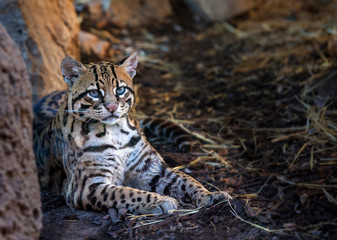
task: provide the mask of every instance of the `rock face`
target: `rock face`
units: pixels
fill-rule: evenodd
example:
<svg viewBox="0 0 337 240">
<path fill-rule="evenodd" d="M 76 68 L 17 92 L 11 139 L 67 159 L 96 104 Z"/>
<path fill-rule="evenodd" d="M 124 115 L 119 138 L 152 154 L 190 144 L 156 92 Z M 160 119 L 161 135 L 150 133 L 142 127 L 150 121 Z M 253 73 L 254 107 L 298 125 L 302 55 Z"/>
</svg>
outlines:
<svg viewBox="0 0 337 240">
<path fill-rule="evenodd" d="M 124 1 L 116 0 L 101 0 L 104 8 L 108 9 L 108 14 L 112 23 L 120 27 L 137 27 L 144 26 L 155 23 L 160 23 L 164 22 L 167 17 L 172 14 L 171 6 L 169 0 L 122 0 Z"/>
<path fill-rule="evenodd" d="M 0 239 L 16 240 L 25 239 L 38 239 L 42 218 L 40 196 L 34 154 L 32 148 L 32 119 L 31 88 L 26 67 L 18 48 L 7 33 L 4 27 L 0 23 L 0 82 L 1 86 L 0 91 L 0 166 Z"/>
<path fill-rule="evenodd" d="M 186 10 L 191 11 L 193 14 L 194 20 L 211 22 L 216 21 L 221 21 L 229 19 L 246 11 L 252 7 L 252 0 L 185 0 L 181 1 L 177 0 L 172 0 L 172 3 L 176 12 L 180 15 L 186 15 Z"/>
<path fill-rule="evenodd" d="M 42 96 L 56 90 L 65 89 L 65 85 L 62 79 L 60 68 L 61 60 L 68 55 L 79 60 L 79 49 L 78 38 L 79 26 L 73 2 L 73 0 L 42 1 L 40 0 L 7 0 L 0 2 L 0 21 L 19 47 L 23 57 L 26 63 L 33 89 L 33 102 L 35 102 Z"/>
<path fill-rule="evenodd" d="M 106 41 L 98 38 L 98 37 L 90 33 L 82 31 L 80 31 L 79 36 L 80 45 L 81 53 L 87 55 L 94 54 L 100 58 L 101 59 L 103 59 L 108 51 L 108 50 L 110 46 L 109 42 Z"/>
</svg>

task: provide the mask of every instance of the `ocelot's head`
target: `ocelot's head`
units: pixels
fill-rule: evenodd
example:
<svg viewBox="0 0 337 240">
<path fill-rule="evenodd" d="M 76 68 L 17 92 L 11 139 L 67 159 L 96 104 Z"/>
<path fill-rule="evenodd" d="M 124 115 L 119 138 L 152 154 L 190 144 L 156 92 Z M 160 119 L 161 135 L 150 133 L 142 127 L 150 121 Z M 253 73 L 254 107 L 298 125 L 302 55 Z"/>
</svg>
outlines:
<svg viewBox="0 0 337 240">
<path fill-rule="evenodd" d="M 65 81 L 68 85 L 68 111 L 78 119 L 83 121 L 96 120 L 106 124 L 113 124 L 123 117 L 127 115 L 134 102 L 135 98 L 132 79 L 136 74 L 137 60 L 137 53 L 133 53 L 128 57 L 116 64 L 107 61 L 85 65 L 69 57 L 63 59 L 61 65 L 61 70 Z"/>
</svg>

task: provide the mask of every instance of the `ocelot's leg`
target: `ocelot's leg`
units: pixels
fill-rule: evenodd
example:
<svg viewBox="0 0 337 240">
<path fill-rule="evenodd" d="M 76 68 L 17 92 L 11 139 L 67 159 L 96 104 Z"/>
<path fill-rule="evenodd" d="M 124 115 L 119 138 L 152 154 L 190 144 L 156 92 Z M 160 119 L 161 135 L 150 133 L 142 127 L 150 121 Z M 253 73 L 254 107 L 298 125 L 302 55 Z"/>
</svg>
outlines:
<svg viewBox="0 0 337 240">
<path fill-rule="evenodd" d="M 209 207 L 216 203 L 226 199 L 230 196 L 224 191 L 211 192 L 204 188 L 197 180 L 186 174 L 168 167 L 159 155 L 159 154 L 154 151 L 150 154 L 151 159 L 147 158 L 138 162 L 138 164 L 133 166 L 131 164 L 126 175 L 126 184 L 133 187 L 173 197 L 181 203 L 192 203 L 198 207 L 203 206 Z"/>
<path fill-rule="evenodd" d="M 66 197 L 68 204 L 69 204 L 76 208 L 91 210 L 106 210 L 113 208 L 117 210 L 126 209 L 131 213 L 141 214 L 154 213 L 166 213 L 170 210 L 178 208 L 178 202 L 173 198 L 159 195 L 159 194 L 142 190 L 117 185 L 113 175 L 106 171 L 98 173 L 93 171 L 83 170 L 77 169 L 68 184 L 68 189 Z"/>
</svg>

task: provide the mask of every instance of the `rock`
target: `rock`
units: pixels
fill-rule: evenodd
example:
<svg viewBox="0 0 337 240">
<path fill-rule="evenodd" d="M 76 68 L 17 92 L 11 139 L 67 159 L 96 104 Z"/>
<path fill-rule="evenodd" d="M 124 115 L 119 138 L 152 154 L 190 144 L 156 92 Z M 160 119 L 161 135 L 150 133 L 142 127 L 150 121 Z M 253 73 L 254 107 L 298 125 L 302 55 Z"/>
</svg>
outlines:
<svg viewBox="0 0 337 240">
<path fill-rule="evenodd" d="M 0 198 L 0 239 L 38 239 L 41 226 L 42 216 L 38 181 L 34 155 L 32 147 L 32 117 L 33 119 L 31 97 L 32 99 L 31 86 L 25 64 L 19 50 L 2 25 L 0 23 L 0 82 L 1 86 L 0 91 L 0 119 L 0 187 L 1 191 Z"/>
<path fill-rule="evenodd" d="M 63 81 L 60 69 L 60 64 L 62 59 L 67 56 L 79 59 L 79 49 L 78 38 L 79 26 L 73 2 L 72 0 L 44 1 L 38 0 L 8 0 L 0 2 L 0 21 L 19 47 L 23 57 L 26 63 L 33 89 L 33 102 L 37 102 L 40 97 L 56 90 L 65 89 L 66 86 Z"/>
<path fill-rule="evenodd" d="M 233 17 L 245 12 L 252 7 L 252 0 L 185 0 L 181 1 L 173 0 L 172 3 L 176 12 L 180 15 L 190 17 L 189 13 L 186 16 L 186 10 L 192 12 L 193 20 L 210 22 L 227 20 Z"/>
<path fill-rule="evenodd" d="M 94 35 L 90 33 L 82 31 L 80 31 L 79 36 L 80 45 L 81 53 L 84 54 L 89 55 L 94 54 L 100 58 L 104 58 L 108 52 L 108 50 L 110 47 L 110 43 L 106 41 L 101 39 Z"/>
<path fill-rule="evenodd" d="M 101 1 L 99 0 L 75 0 L 75 4 L 76 10 L 81 19 L 81 29 L 86 31 L 90 31 L 93 27 L 97 29 L 101 29 L 105 27 L 109 22 L 109 16 L 107 16 L 107 11 L 103 10 L 103 6 Z"/>
<path fill-rule="evenodd" d="M 94 21 L 100 21 L 102 17 L 103 13 L 103 8 L 102 4 L 100 0 L 92 0 L 88 2 L 86 6 L 87 7 L 87 11 L 90 16 L 90 19 Z"/>
<path fill-rule="evenodd" d="M 107 12 L 107 16 L 110 22 L 115 25 L 122 28 L 129 27 L 139 27 L 148 25 L 156 23 L 159 24 L 164 22 L 168 16 L 172 14 L 172 9 L 169 0 L 122 0 L 124 1 L 116 0 L 99 0 L 102 2 L 102 6 Z"/>
</svg>

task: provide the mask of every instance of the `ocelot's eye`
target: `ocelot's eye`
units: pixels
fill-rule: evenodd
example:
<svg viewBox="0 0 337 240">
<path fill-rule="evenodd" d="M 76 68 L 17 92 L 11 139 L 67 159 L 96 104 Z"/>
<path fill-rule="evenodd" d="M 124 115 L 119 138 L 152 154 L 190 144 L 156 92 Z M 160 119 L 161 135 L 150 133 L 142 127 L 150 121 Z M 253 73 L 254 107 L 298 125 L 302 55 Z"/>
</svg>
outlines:
<svg viewBox="0 0 337 240">
<path fill-rule="evenodd" d="M 88 92 L 88 96 L 94 98 L 99 98 L 100 96 L 100 94 L 98 90 L 89 90 Z"/>
<path fill-rule="evenodd" d="M 120 87 L 116 89 L 116 94 L 118 95 L 122 95 L 126 92 L 126 88 L 124 87 Z"/>
</svg>

